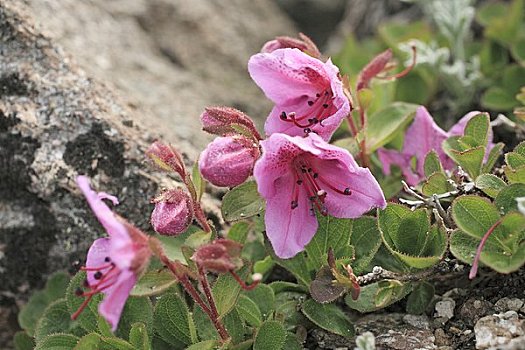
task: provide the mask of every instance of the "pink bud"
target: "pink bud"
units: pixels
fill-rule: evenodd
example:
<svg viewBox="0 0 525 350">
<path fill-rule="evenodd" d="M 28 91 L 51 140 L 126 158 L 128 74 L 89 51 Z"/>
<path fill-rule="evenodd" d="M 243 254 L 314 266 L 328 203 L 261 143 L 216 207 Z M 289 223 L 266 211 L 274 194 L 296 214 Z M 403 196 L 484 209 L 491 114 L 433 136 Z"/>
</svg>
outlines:
<svg viewBox="0 0 525 350">
<path fill-rule="evenodd" d="M 286 36 L 277 37 L 273 40 L 266 42 L 261 49 L 261 53 L 270 53 L 278 49 L 289 48 L 294 48 L 298 49 L 311 56 L 315 58 L 321 58 L 321 54 L 319 50 L 313 41 L 309 37 L 302 33 L 299 33 L 299 38 L 295 38 Z"/>
<path fill-rule="evenodd" d="M 245 181 L 251 174 L 255 163 L 260 154 L 259 148 L 249 139 L 242 137 L 218 137 L 211 143 L 207 147 L 201 154 L 199 161 L 199 168 L 203 177 L 211 183 L 220 187 L 231 187 L 239 185 Z"/>
<path fill-rule="evenodd" d="M 155 162 L 156 165 L 161 169 L 167 171 L 174 171 L 178 173 L 184 179 L 186 171 L 183 160 L 181 155 L 171 145 L 167 145 L 162 143 L 156 140 L 146 151 L 146 155 Z"/>
<path fill-rule="evenodd" d="M 155 231 L 163 235 L 177 235 L 187 230 L 193 218 L 192 202 L 188 194 L 179 189 L 172 189 L 163 193 L 153 200 L 155 207 L 151 216 L 151 223 Z"/>
<path fill-rule="evenodd" d="M 256 138 L 260 140 L 261 138 L 251 118 L 239 110 L 229 107 L 216 106 L 218 107 L 207 107 L 201 115 L 201 121 L 203 125 L 203 130 L 209 133 L 220 136 L 227 136 L 242 135 Z"/>
</svg>

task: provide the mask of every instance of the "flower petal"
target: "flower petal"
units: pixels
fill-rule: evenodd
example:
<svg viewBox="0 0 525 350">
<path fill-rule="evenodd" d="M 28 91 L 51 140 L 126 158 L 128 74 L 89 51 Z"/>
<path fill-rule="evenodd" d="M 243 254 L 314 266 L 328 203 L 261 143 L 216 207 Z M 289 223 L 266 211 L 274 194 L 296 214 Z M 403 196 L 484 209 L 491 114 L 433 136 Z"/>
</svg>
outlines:
<svg viewBox="0 0 525 350">
<path fill-rule="evenodd" d="M 129 296 L 130 292 L 138 280 L 136 276 L 131 270 L 125 270 L 120 272 L 117 281 L 109 288 L 103 291 L 105 295 L 104 299 L 100 304 L 98 309 L 100 314 L 110 323 L 113 331 L 117 330 L 118 323 L 127 299 Z"/>
<path fill-rule="evenodd" d="M 270 100 L 277 104 L 286 104 L 291 100 L 299 96 L 304 95 L 312 96 L 316 94 L 319 86 L 327 84 L 328 80 L 325 74 L 322 62 L 296 49 L 285 48 L 276 50 L 270 53 L 260 53 L 252 56 L 248 63 L 248 69 L 252 78 Z"/>
<path fill-rule="evenodd" d="M 102 200 L 97 193 L 90 188 L 89 179 L 84 176 L 77 176 L 77 184 L 83 193 L 96 217 L 111 237 L 123 240 L 130 241 L 129 236 L 125 227 L 110 209 Z"/>
<path fill-rule="evenodd" d="M 424 176 L 424 161 L 425 157 L 431 150 L 435 150 L 442 162 L 446 162 L 448 158 L 442 150 L 442 143 L 449 135 L 437 125 L 425 107 L 421 106 L 417 109 L 415 118 L 413 123 L 406 131 L 402 154 L 416 157 L 417 163 L 417 172 L 420 177 Z"/>
<path fill-rule="evenodd" d="M 91 246 L 88 251 L 86 262 L 86 268 L 96 268 L 109 264 L 106 260 L 107 257 L 110 257 L 110 252 L 111 240 L 108 238 L 100 238 L 95 240 Z M 95 271 L 87 271 L 87 279 L 90 286 L 91 286 L 99 282 L 94 277 Z"/>
<path fill-rule="evenodd" d="M 411 164 L 411 156 L 403 154 L 396 150 L 392 150 L 382 148 L 378 150 L 378 157 L 383 166 L 383 171 L 385 175 L 391 175 L 391 166 L 394 165 L 398 166 L 402 172 L 406 182 L 411 186 L 415 186 L 423 179 L 423 175 L 415 174 L 412 169 Z"/>
<path fill-rule="evenodd" d="M 316 147 L 312 147 L 310 137 L 304 138 L 297 136 L 293 137 L 283 134 L 277 133 L 272 135 L 268 138 L 260 142 L 263 152 L 262 156 L 257 161 L 254 168 L 254 176 L 257 182 L 259 192 L 263 197 L 268 198 L 273 197 L 276 193 L 274 182 L 279 178 L 290 172 L 292 168 L 291 161 L 298 155 L 306 151 L 315 154 L 321 153 Z"/>
<path fill-rule="evenodd" d="M 305 245 L 309 243 L 311 239 L 317 230 L 318 225 L 316 217 L 309 212 L 310 204 L 303 185 L 299 189 L 298 204 L 296 208 L 292 210 L 291 203 L 294 197 L 293 194 L 295 180 L 293 174 L 290 173 L 281 177 L 275 181 L 275 195 L 267 199 L 265 217 L 266 233 L 277 256 L 284 259 L 291 258 L 304 249 Z"/>
</svg>

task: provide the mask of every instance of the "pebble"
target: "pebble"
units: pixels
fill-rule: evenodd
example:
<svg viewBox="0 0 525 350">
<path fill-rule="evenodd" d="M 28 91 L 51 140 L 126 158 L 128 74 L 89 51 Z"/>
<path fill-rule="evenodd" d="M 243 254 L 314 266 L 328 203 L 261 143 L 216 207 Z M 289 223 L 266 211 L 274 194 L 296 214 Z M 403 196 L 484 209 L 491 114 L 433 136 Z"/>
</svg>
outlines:
<svg viewBox="0 0 525 350">
<path fill-rule="evenodd" d="M 474 327 L 476 342 L 476 349 L 487 349 L 491 347 L 499 347 L 506 344 L 511 344 L 512 339 L 525 336 L 525 321 L 519 319 L 518 314 L 514 311 L 507 311 L 508 312 L 483 317 L 478 321 Z"/>
<path fill-rule="evenodd" d="M 435 308 L 436 313 L 435 316 L 437 318 L 443 318 L 447 320 L 451 319 L 454 315 L 454 309 L 456 304 L 454 300 L 452 299 L 443 299 L 443 300 L 436 303 Z"/>
<path fill-rule="evenodd" d="M 524 304 L 523 300 L 522 300 L 518 298 L 512 298 L 504 297 L 496 302 L 495 305 L 495 310 L 498 312 L 515 311 L 519 311 L 521 307 L 522 308 Z"/>
<path fill-rule="evenodd" d="M 404 316 L 403 317 L 403 321 L 407 324 L 419 329 L 429 329 L 430 327 L 430 323 L 428 317 L 425 315 L 414 315 L 408 314 Z"/>
</svg>

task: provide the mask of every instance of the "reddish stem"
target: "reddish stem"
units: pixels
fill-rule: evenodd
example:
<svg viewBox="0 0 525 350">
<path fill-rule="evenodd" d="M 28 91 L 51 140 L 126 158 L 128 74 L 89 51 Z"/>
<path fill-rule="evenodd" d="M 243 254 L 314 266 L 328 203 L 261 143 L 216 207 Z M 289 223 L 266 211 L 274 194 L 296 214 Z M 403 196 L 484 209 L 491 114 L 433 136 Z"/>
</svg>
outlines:
<svg viewBox="0 0 525 350">
<path fill-rule="evenodd" d="M 160 258 L 163 263 L 167 266 L 177 279 L 183 286 L 186 291 L 206 314 L 207 314 L 217 330 L 222 340 L 224 341 L 230 338 L 230 336 L 218 317 L 217 311 L 208 285 L 208 291 L 210 293 L 209 297 L 206 291 L 205 292 L 207 297 L 210 302 L 210 307 L 208 307 L 190 281 L 187 275 L 178 271 L 176 267 L 165 255 L 161 255 Z"/>
<path fill-rule="evenodd" d="M 235 278 L 234 279 L 238 282 L 242 289 L 248 291 L 252 290 L 259 284 L 260 280 L 255 281 L 251 284 L 250 285 L 246 285 L 246 284 L 243 279 L 242 279 L 232 270 L 230 270 L 231 275 Z"/>
<path fill-rule="evenodd" d="M 480 256 L 484 246 L 486 242 L 489 237 L 494 231 L 502 222 L 502 218 L 495 223 L 491 226 L 482 238 L 476 252 L 471 269 L 469 275 L 469 279 L 473 279 L 476 276 L 478 268 Z"/>
</svg>

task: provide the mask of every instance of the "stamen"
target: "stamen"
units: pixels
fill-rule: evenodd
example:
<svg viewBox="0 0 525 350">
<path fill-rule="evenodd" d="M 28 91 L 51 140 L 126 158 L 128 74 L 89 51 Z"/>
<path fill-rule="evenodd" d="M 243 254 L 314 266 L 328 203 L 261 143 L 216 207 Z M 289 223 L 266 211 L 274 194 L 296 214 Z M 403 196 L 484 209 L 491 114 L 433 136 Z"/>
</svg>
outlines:
<svg viewBox="0 0 525 350">
<path fill-rule="evenodd" d="M 287 116 L 286 112 L 283 111 L 280 115 L 281 120 L 286 121 L 287 121 Z"/>
<path fill-rule="evenodd" d="M 102 272 L 101 271 L 97 271 L 94 275 L 94 277 L 96 280 L 100 280 L 103 276 Z"/>
<path fill-rule="evenodd" d="M 292 200 L 291 203 L 291 209 L 294 209 L 298 207 L 298 202 L 296 200 Z"/>
<path fill-rule="evenodd" d="M 312 106 L 314 103 L 315 102 L 310 100 L 306 103 L 310 106 Z"/>
</svg>

